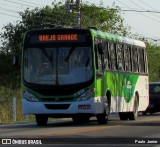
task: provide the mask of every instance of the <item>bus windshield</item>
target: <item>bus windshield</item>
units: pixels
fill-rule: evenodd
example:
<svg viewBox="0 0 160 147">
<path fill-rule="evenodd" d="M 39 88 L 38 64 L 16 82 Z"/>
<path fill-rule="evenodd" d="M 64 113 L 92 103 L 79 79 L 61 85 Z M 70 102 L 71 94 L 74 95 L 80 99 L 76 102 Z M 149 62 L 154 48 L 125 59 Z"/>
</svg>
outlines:
<svg viewBox="0 0 160 147">
<path fill-rule="evenodd" d="M 26 48 L 24 51 L 24 71 L 23 69 L 24 75 L 24 80 L 29 83 L 39 84 L 44 85 L 65 85 L 83 83 L 88 81 L 92 79 L 93 73 L 93 65 L 91 48 L 89 47 L 57 47 L 53 48 Z"/>
</svg>

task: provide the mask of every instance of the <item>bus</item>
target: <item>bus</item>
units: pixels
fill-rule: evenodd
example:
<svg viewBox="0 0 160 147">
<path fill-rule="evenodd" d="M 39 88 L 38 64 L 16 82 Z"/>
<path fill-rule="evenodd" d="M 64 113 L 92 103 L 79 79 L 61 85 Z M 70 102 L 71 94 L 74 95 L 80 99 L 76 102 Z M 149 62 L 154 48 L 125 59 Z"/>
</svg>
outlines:
<svg viewBox="0 0 160 147">
<path fill-rule="evenodd" d="M 87 28 L 89 29 L 64 28 L 59 29 L 50 29 L 34 30 L 28 31 L 25 35 L 23 43 L 22 56 L 22 107 L 24 115 L 35 115 L 36 121 L 38 126 L 46 126 L 49 118 L 71 118 L 76 123 L 89 121 L 90 117 L 96 117 L 97 122 L 100 124 L 106 124 L 110 113 L 118 113 L 121 120 L 137 120 L 138 112 L 145 111 L 149 103 L 148 84 L 149 83 L 148 76 L 148 68 L 145 43 L 141 41 L 135 40 L 120 36 L 99 31 L 95 29 Z"/>
</svg>

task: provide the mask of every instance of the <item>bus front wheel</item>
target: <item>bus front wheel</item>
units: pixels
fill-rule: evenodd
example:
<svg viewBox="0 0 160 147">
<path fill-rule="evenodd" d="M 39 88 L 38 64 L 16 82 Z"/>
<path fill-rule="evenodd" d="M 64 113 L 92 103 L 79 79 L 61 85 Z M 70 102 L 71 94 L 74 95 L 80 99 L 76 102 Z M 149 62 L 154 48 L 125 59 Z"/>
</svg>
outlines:
<svg viewBox="0 0 160 147">
<path fill-rule="evenodd" d="M 90 117 L 88 116 L 82 116 L 76 115 L 72 117 L 73 123 L 78 124 L 82 123 L 86 123 L 89 122 Z"/>
<path fill-rule="evenodd" d="M 108 102 L 108 98 L 104 104 L 104 112 L 96 115 L 97 119 L 97 122 L 100 124 L 106 124 L 108 121 L 108 119 L 110 111 L 110 106 Z"/>
<path fill-rule="evenodd" d="M 46 115 L 40 114 L 36 114 L 35 117 L 36 117 L 36 121 L 38 126 L 46 126 L 48 121 L 48 116 Z"/>
</svg>

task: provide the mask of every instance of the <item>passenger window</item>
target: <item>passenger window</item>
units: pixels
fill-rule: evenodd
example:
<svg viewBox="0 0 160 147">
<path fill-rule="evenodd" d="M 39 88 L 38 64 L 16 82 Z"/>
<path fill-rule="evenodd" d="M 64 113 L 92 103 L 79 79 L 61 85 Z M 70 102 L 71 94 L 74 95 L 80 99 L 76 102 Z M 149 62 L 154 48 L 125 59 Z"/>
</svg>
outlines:
<svg viewBox="0 0 160 147">
<path fill-rule="evenodd" d="M 117 47 L 117 58 L 118 70 L 122 70 L 123 72 L 124 68 L 123 57 L 123 46 L 120 44 L 118 44 Z"/>
<path fill-rule="evenodd" d="M 138 48 L 134 47 L 132 49 L 132 62 L 133 72 L 138 72 L 138 68 L 139 70 L 138 65 L 139 67 L 138 60 L 138 54 L 137 49 Z"/>
<path fill-rule="evenodd" d="M 113 70 L 117 70 L 116 56 L 116 50 L 115 45 L 116 44 L 112 43 L 110 45 L 110 52 L 111 66 L 112 71 Z"/>
<path fill-rule="evenodd" d="M 125 71 L 131 71 L 132 67 L 131 66 L 131 50 L 129 46 L 125 46 L 124 50 L 125 54 L 125 60 L 124 58 L 125 64 Z"/>
<path fill-rule="evenodd" d="M 109 45 L 107 41 L 104 45 L 104 69 L 106 70 L 110 69 L 110 65 L 109 54 Z"/>
<path fill-rule="evenodd" d="M 144 49 L 139 49 L 139 60 L 140 72 L 144 73 L 145 72 L 145 68 L 144 55 Z"/>
</svg>

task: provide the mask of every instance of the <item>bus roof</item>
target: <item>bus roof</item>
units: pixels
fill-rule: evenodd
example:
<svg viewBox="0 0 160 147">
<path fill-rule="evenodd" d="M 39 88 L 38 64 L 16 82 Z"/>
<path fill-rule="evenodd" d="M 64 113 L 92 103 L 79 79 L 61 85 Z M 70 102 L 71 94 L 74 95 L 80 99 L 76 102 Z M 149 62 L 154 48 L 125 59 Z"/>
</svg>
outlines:
<svg viewBox="0 0 160 147">
<path fill-rule="evenodd" d="M 129 38 L 120 36 L 117 35 L 104 32 L 95 30 L 94 29 L 90 29 L 92 35 L 97 36 L 95 37 L 100 37 L 106 39 L 114 41 L 119 41 L 117 42 L 125 43 L 138 46 L 140 47 L 144 47 L 145 49 L 146 46 L 144 42 L 142 41 Z"/>
</svg>

